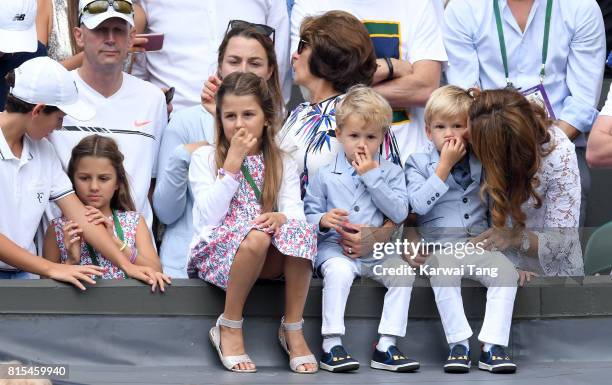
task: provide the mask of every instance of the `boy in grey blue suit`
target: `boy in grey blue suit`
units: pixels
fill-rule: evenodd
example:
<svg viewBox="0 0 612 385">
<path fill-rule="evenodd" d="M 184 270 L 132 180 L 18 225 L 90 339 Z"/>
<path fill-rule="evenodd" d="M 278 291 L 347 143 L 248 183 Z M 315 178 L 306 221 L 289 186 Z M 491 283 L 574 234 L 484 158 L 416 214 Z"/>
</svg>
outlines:
<svg viewBox="0 0 612 385">
<path fill-rule="evenodd" d="M 342 345 L 341 336 L 345 333 L 344 312 L 351 285 L 356 277 L 365 275 L 382 282 L 387 288 L 382 315 L 378 330 L 380 337 L 371 361 L 372 368 L 394 371 L 413 371 L 419 367 L 419 363 L 406 357 L 396 346 L 396 338 L 405 335 L 412 286 L 414 274 L 401 277 L 386 275 L 383 268 L 410 268 L 398 255 L 394 254 L 383 259 L 375 258 L 374 254 L 358 255 L 343 241 L 343 235 L 351 231 L 360 231 L 362 238 L 366 227 L 381 227 L 387 218 L 395 224 L 401 224 L 408 215 L 408 200 L 404 175 L 401 167 L 381 158 L 378 153 L 387 129 L 391 123 L 391 108 L 383 98 L 370 88 L 363 86 L 355 86 L 350 89 L 336 112 L 336 136 L 342 147 L 331 163 L 320 168 L 308 186 L 304 201 L 307 220 L 318 226 L 318 253 L 314 264 L 324 279 L 323 296 L 323 353 L 320 364 L 321 369 L 336 372 L 354 370 L 359 367 L 359 362 L 348 354 Z"/>
<path fill-rule="evenodd" d="M 467 133 L 467 113 L 472 100 L 465 90 L 454 86 L 445 86 L 433 92 L 425 109 L 426 133 L 434 145 L 429 152 L 411 155 L 406 163 L 405 171 L 411 208 L 417 215 L 417 225 L 424 241 L 435 246 L 435 250 L 421 268 L 421 272 L 429 275 L 447 340 L 450 346 L 450 352 L 444 367 L 445 372 L 468 372 L 471 365 L 468 338 L 473 334 L 464 312 L 461 294 L 461 278 L 466 277 L 479 281 L 488 288 L 486 310 L 483 325 L 478 338 L 483 345 L 478 368 L 496 373 L 508 373 L 516 371 L 516 366 L 505 352 L 508 343 L 518 275 L 514 266 L 502 253 L 494 250 L 487 251 L 481 243 L 474 245 L 466 241 L 488 229 L 488 208 L 479 195 L 483 165 L 467 148 L 465 137 Z"/>
</svg>

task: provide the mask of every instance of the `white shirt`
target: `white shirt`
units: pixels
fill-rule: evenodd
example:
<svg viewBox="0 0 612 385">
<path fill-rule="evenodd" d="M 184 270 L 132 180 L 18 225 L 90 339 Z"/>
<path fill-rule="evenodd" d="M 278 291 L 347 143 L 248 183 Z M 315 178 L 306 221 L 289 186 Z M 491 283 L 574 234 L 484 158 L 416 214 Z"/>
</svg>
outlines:
<svg viewBox="0 0 612 385">
<path fill-rule="evenodd" d="M 216 73 L 217 65 L 218 48 L 224 36 L 230 20 L 243 20 L 260 24 L 265 24 L 275 29 L 275 48 L 279 70 L 279 77 L 286 102 L 291 94 L 291 80 L 289 72 L 289 22 L 285 0 L 183 0 L 179 1 L 159 0 L 144 0 L 140 2 L 147 15 L 147 33 L 165 33 L 164 46 L 161 51 L 146 53 L 146 72 L 144 76 L 154 84 L 163 87 L 175 86 L 176 91 L 173 102 L 175 110 L 199 104 L 202 87 L 209 76 Z"/>
<path fill-rule="evenodd" d="M 31 253 L 36 255 L 36 248 L 34 242 L 35 235 L 44 212 L 50 201 L 56 201 L 73 192 L 72 185 L 69 179 L 62 169 L 60 162 L 51 144 L 45 139 L 34 141 L 26 135 L 23 139 L 23 147 L 21 158 L 17 158 L 10 149 L 0 128 L 0 187 L 0 233 Z M 0 261 L 0 269 L 8 270 L 15 269 Z"/>
<path fill-rule="evenodd" d="M 76 83 L 81 99 L 96 107 L 96 115 L 92 120 L 84 122 L 76 121 L 68 116 L 64 118 L 62 129 L 54 131 L 50 136 L 50 140 L 55 148 L 64 168 L 67 169 L 72 150 L 87 135 L 97 134 L 113 138 L 117 143 L 124 156 L 124 167 L 128 175 L 133 200 L 137 210 L 143 215 L 150 229 L 152 227 L 153 216 L 148 197 L 151 179 L 155 177 L 157 168 L 156 163 L 162 134 L 167 124 L 167 110 L 164 95 L 158 87 L 123 72 L 123 82 L 120 89 L 111 96 L 106 98 L 84 82 L 78 74 L 78 69 L 71 72 Z M 56 212 L 49 215 L 51 219 L 58 216 Z"/>
<path fill-rule="evenodd" d="M 553 4 L 544 85 L 557 119 L 567 122 L 582 132 L 589 132 L 597 116 L 597 106 L 600 96 L 604 68 L 606 43 L 604 26 L 601 11 L 595 0 L 555 0 Z M 506 82 L 492 0 L 453 0 L 448 5 L 445 12 L 444 40 L 449 57 L 447 75 L 448 83 L 468 88 L 476 85 L 483 89 L 505 88 Z M 499 4 L 507 53 L 510 82 L 524 90 L 540 84 L 540 75 L 547 0 L 534 0 L 524 32 L 519 27 L 506 0 L 499 0 Z M 586 142 L 583 135 L 575 140 L 576 146 L 584 146 Z"/>
<path fill-rule="evenodd" d="M 414 63 L 421 60 L 430 60 L 446 62 L 447 58 L 442 37 L 438 0 L 385 0 L 381 1 L 367 0 L 296 0 L 291 15 L 291 52 L 296 51 L 299 40 L 299 32 L 301 23 L 304 17 L 310 15 L 318 15 L 330 10 L 340 9 L 350 13 L 362 20 L 368 29 L 373 32 L 375 28 L 392 28 L 385 37 L 379 32 L 374 32 L 373 42 L 377 52 L 382 52 L 383 48 L 392 54 L 385 55 Z M 404 111 L 408 114 L 409 120 L 399 121 L 393 124 L 392 129 L 396 137 L 403 165 L 410 154 L 425 151 L 428 142 L 425 131 L 424 116 L 424 108 L 407 106 Z M 378 57 L 386 56 L 378 54 Z"/>
<path fill-rule="evenodd" d="M 600 115 L 607 116 L 612 116 L 612 87 L 610 87 L 610 88 L 607 95 L 606 101 L 604 105 L 601 110 Z"/>
<path fill-rule="evenodd" d="M 192 247 L 201 240 L 209 241 L 211 233 L 220 225 L 228 213 L 231 202 L 241 183 L 228 175 L 220 179 L 217 175 L 217 171 L 214 157 L 216 148 L 212 146 L 204 146 L 193 152 L 189 169 L 189 179 L 194 198 L 193 217 L 195 232 Z M 300 185 L 296 165 L 289 156 L 283 155 L 282 159 L 283 167 L 282 179 L 277 198 L 277 211 L 282 213 L 289 219 L 306 220 L 303 203 L 300 197 Z"/>
</svg>

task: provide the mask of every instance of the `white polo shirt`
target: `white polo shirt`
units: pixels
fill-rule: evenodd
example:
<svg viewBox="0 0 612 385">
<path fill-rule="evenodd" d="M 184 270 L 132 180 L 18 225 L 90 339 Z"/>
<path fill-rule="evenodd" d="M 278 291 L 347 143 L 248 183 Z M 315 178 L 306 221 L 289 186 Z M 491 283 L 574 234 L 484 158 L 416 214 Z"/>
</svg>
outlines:
<svg viewBox="0 0 612 385">
<path fill-rule="evenodd" d="M 45 139 L 35 141 L 25 135 L 23 141 L 23 147 L 21 158 L 17 158 L 10 149 L 1 129 L 0 130 L 0 233 L 31 253 L 36 255 L 36 248 L 34 242 L 36 232 L 48 202 L 58 200 L 73 192 L 72 184 L 64 171 L 52 145 Z M 0 261 L 0 270 L 14 270 L 13 267 Z"/>
<path fill-rule="evenodd" d="M 143 215 L 150 229 L 153 221 L 153 214 L 148 197 L 151 179 L 155 177 L 157 169 L 156 162 L 162 135 L 167 123 L 167 110 L 164 95 L 158 87 L 123 72 L 122 86 L 114 94 L 107 98 L 88 85 L 78 74 L 78 70 L 73 70 L 72 74 L 78 89 L 80 98 L 91 105 L 96 106 L 96 116 L 88 121 L 77 121 L 66 115 L 62 128 L 53 132 L 49 138 L 59 157 L 63 166 L 67 170 L 73 148 L 86 136 L 97 134 L 114 139 L 125 158 L 123 164 L 128 177 L 132 196 L 137 210 Z M 47 214 L 50 220 L 60 215 L 57 210 L 48 210 Z"/>
</svg>

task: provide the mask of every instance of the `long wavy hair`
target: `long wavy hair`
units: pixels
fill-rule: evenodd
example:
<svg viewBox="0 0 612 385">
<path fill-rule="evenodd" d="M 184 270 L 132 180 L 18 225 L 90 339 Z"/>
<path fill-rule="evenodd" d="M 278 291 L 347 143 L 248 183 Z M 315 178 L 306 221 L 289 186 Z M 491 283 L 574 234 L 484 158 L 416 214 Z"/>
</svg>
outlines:
<svg viewBox="0 0 612 385">
<path fill-rule="evenodd" d="M 276 145 L 275 134 L 280 124 L 278 108 L 273 90 L 269 87 L 264 79 L 252 73 L 235 72 L 225 77 L 216 95 L 216 142 L 215 161 L 217 169 L 222 167 L 227 156 L 230 145 L 230 141 L 225 135 L 222 122 L 222 115 L 223 99 L 226 95 L 245 96 L 254 96 L 263 111 L 266 123 L 263 128 L 261 143 L 265 167 L 264 172 L 264 181 L 261 199 L 262 208 L 263 212 L 272 212 L 276 210 L 276 203 L 282 179 L 282 157 L 280 148 Z"/>
<path fill-rule="evenodd" d="M 519 93 L 509 90 L 478 91 L 473 89 L 469 91 L 474 100 L 468 111 L 471 143 L 474 153 L 482 163 L 485 174 L 480 196 L 488 194 L 491 199 L 491 214 L 493 227 L 500 229 L 506 227 L 508 218 L 512 219 L 513 231 L 521 231 L 525 226 L 526 216 L 521 207 L 529 198 L 534 198 L 534 208 L 541 208 L 542 200 L 535 190 L 540 182 L 536 175 L 541 165 L 542 159 L 554 149 L 554 145 L 547 145 L 551 140 L 549 129 L 551 123 L 542 108 L 530 102 Z"/>
<path fill-rule="evenodd" d="M 76 170 L 81 159 L 88 156 L 99 158 L 105 158 L 109 160 L 116 172 L 118 189 L 115 192 L 111 200 L 110 205 L 111 209 L 126 211 L 135 211 L 135 206 L 130 193 L 128 177 L 123 165 L 124 157 L 113 139 L 95 134 L 84 138 L 73 148 L 70 160 L 68 166 L 68 176 L 74 187 L 74 179 Z"/>
</svg>

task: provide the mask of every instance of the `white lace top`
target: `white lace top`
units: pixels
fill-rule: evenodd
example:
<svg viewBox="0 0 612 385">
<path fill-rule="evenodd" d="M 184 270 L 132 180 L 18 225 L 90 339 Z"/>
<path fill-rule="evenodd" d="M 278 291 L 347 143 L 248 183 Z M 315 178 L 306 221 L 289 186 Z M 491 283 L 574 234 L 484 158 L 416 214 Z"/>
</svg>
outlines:
<svg viewBox="0 0 612 385">
<path fill-rule="evenodd" d="M 548 276 L 575 276 L 584 275 L 582 252 L 578 232 L 581 196 L 581 190 L 580 177 L 574 145 L 558 127 L 552 125 L 550 129 L 551 135 L 551 141 L 545 146 L 556 145 L 555 149 L 543 159 L 537 176 L 541 182 L 536 190 L 542 200 L 542 205 L 539 209 L 533 208 L 534 200 L 530 198 L 522 207 L 527 216 L 526 226 L 529 230 L 538 233 L 538 259 L 518 254 L 508 255 L 518 267 Z"/>
</svg>

